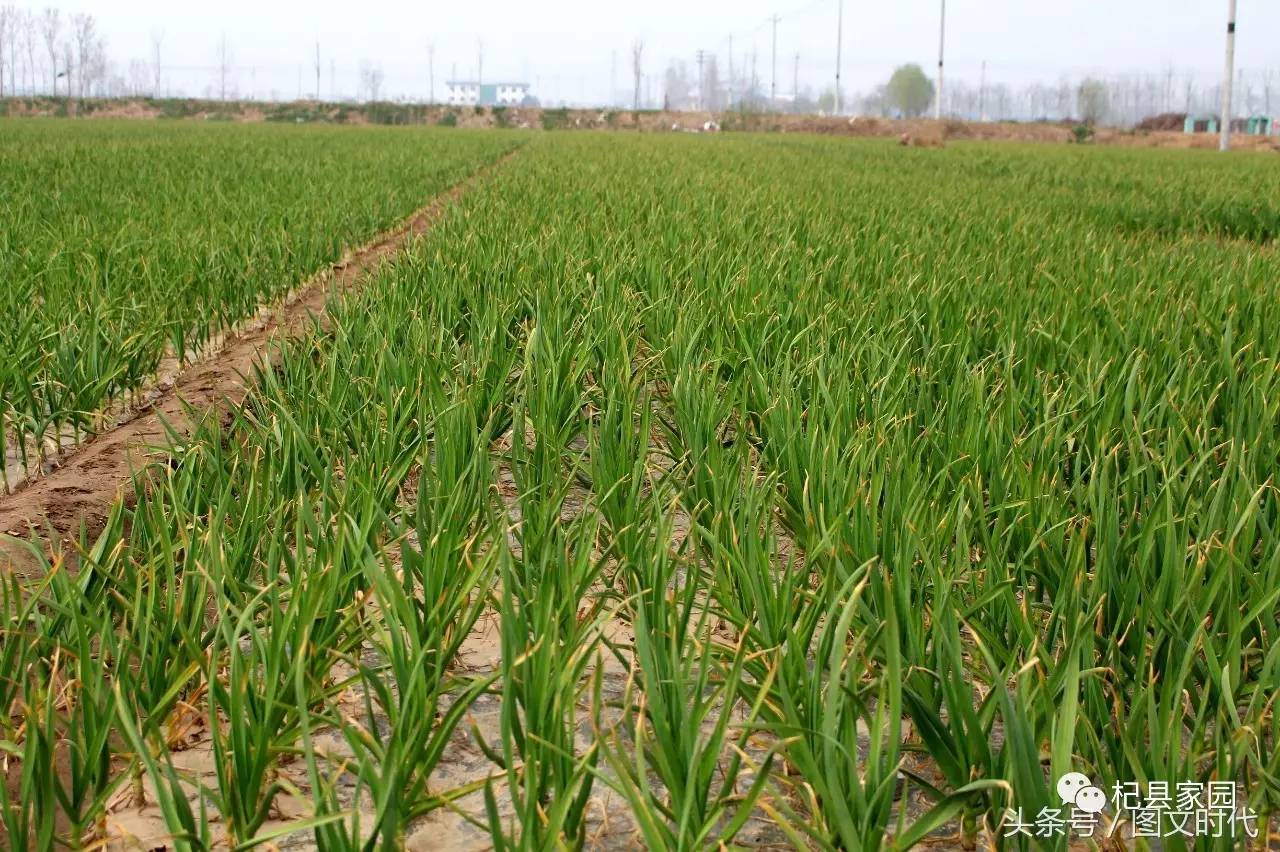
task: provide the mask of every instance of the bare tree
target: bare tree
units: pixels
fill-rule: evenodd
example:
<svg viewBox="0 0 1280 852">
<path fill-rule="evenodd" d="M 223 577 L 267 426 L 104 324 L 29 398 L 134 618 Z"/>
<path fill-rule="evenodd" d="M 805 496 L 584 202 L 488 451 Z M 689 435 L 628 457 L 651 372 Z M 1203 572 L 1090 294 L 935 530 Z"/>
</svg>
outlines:
<svg viewBox="0 0 1280 852">
<path fill-rule="evenodd" d="M 1092 78 L 1086 78 L 1080 85 L 1077 91 L 1077 105 L 1079 112 L 1079 116 L 1084 123 L 1090 125 L 1098 124 L 1105 118 L 1110 106 L 1111 96 L 1108 86 L 1103 81 Z"/>
<path fill-rule="evenodd" d="M 639 110 L 641 105 L 641 82 L 643 75 L 643 71 L 642 66 L 643 62 L 644 42 L 642 39 L 638 39 L 633 42 L 632 49 L 632 67 L 634 82 L 634 97 L 633 99 L 634 109 Z"/>
<path fill-rule="evenodd" d="M 28 10 L 24 13 L 22 21 L 22 30 L 24 45 L 26 49 L 28 74 L 28 90 L 34 95 L 37 84 L 36 76 L 37 72 L 36 53 L 38 22 L 37 17 L 33 11 Z"/>
<path fill-rule="evenodd" d="M 700 83 L 700 90 L 703 94 L 703 109 L 715 112 L 720 111 L 723 107 L 720 97 L 721 83 L 716 55 L 712 54 L 707 57 L 704 71 Z"/>
<path fill-rule="evenodd" d="M 220 100 L 227 101 L 227 78 L 231 68 L 231 48 L 225 33 L 220 36 L 217 46 L 217 56 L 219 83 Z"/>
<path fill-rule="evenodd" d="M 4 61 L 7 56 L 9 33 L 15 22 L 11 20 L 15 13 L 14 8 L 4 5 L 0 10 L 0 98 L 5 96 L 4 75 Z"/>
<path fill-rule="evenodd" d="M 686 63 L 681 60 L 675 60 L 670 63 L 665 73 L 663 83 L 663 111 L 688 109 L 693 101 L 694 84 L 689 80 L 689 73 Z"/>
<path fill-rule="evenodd" d="M 65 77 L 67 90 L 66 96 L 69 100 L 72 95 L 72 88 L 74 65 L 74 49 L 70 40 L 65 40 L 60 43 L 62 70 L 57 76 Z"/>
<path fill-rule="evenodd" d="M 91 42 L 88 60 L 88 80 L 89 94 L 94 94 L 92 89 L 96 84 L 98 96 L 109 95 L 112 81 L 112 70 L 108 57 L 105 39 L 100 36 Z M 116 85 L 117 90 L 123 90 L 123 81 L 119 79 L 117 74 Z"/>
<path fill-rule="evenodd" d="M 162 74 L 163 70 L 162 59 L 162 51 L 164 36 L 163 30 L 153 30 L 150 37 L 151 41 L 151 74 L 152 96 L 157 98 L 161 96 L 162 88 Z"/>
<path fill-rule="evenodd" d="M 140 97 L 147 91 L 150 81 L 150 73 L 146 62 L 141 59 L 135 58 L 129 61 L 128 72 L 128 93 L 134 97 Z"/>
<path fill-rule="evenodd" d="M 50 90 L 53 95 L 57 95 L 58 59 L 58 42 L 60 26 L 59 11 L 53 8 L 45 8 L 41 14 L 40 25 L 42 40 L 49 57 Z"/>
<path fill-rule="evenodd" d="M 756 46 L 753 44 L 750 56 L 750 66 L 751 70 L 750 83 L 750 90 L 753 100 L 758 100 L 759 86 L 759 80 L 757 72 L 757 64 L 758 56 Z"/>
<path fill-rule="evenodd" d="M 11 5 L 6 8 L 8 21 L 5 34 L 6 45 L 5 49 L 9 63 L 10 91 L 16 95 L 18 84 L 17 64 L 19 56 L 19 34 L 23 12 Z"/>
<path fill-rule="evenodd" d="M 384 78 L 384 72 L 380 65 L 375 65 L 365 61 L 361 63 L 360 72 L 361 87 L 368 101 L 377 103 Z"/>
<path fill-rule="evenodd" d="M 82 98 L 86 96 L 88 87 L 92 80 L 94 58 L 93 53 L 97 41 L 96 32 L 96 22 L 91 14 L 77 14 L 73 19 L 73 34 L 75 41 L 77 73 L 77 95 Z"/>
</svg>

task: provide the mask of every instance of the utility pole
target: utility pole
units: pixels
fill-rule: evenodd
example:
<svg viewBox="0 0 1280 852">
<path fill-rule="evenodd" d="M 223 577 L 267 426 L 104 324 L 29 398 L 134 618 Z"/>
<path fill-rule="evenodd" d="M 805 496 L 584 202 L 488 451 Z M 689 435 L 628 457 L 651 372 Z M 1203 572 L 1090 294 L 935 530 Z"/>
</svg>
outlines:
<svg viewBox="0 0 1280 852">
<path fill-rule="evenodd" d="M 836 40 L 836 64 L 834 110 L 836 115 L 842 114 L 841 68 L 842 64 L 842 49 L 843 15 L 844 0 L 839 0 Z"/>
<path fill-rule="evenodd" d="M 776 14 L 769 19 L 772 24 L 772 54 L 771 58 L 772 68 L 771 82 L 770 105 L 771 111 L 776 111 L 777 77 L 777 28 L 780 18 Z"/>
<path fill-rule="evenodd" d="M 1225 68 L 1221 109 L 1220 150 L 1224 152 L 1230 150 L 1230 141 L 1232 110 L 1232 89 L 1234 73 L 1234 58 L 1237 12 L 1237 0 L 1228 0 L 1228 17 Z"/>
<path fill-rule="evenodd" d="M 607 100 L 607 105 L 611 108 L 616 106 L 617 92 L 617 52 L 616 49 L 611 52 L 611 64 L 610 87 L 609 96 Z"/>
<path fill-rule="evenodd" d="M 317 40 L 315 46 L 315 97 L 318 103 L 321 99 L 321 79 L 322 67 L 319 41 Z"/>
<path fill-rule="evenodd" d="M 940 30 L 937 90 L 935 110 L 935 118 L 939 120 L 942 118 L 942 106 L 944 91 L 944 61 L 945 37 L 946 0 L 941 0 Z"/>
</svg>

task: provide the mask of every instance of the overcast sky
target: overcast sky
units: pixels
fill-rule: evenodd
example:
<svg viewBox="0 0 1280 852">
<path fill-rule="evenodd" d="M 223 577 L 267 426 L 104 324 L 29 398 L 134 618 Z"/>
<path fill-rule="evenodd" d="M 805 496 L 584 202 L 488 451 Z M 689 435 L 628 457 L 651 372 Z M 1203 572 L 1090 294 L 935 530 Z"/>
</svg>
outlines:
<svg viewBox="0 0 1280 852">
<path fill-rule="evenodd" d="M 790 93 L 796 54 L 800 56 L 800 86 L 817 90 L 830 86 L 835 70 L 837 0 L 653 0 L 624 4 L 602 0 L 359 0 L 225 0 L 199 4 L 169 0 L 54 0 L 67 12 L 91 12 L 98 20 L 111 56 L 123 68 L 133 58 L 150 60 L 152 33 L 163 33 L 163 59 L 171 85 L 187 94 L 203 94 L 214 89 L 215 44 L 225 32 L 237 70 L 233 81 L 239 95 L 294 97 L 301 77 L 304 94 L 315 92 L 314 45 L 321 44 L 322 96 L 355 94 L 361 62 L 380 63 L 385 73 L 384 96 L 424 96 L 427 91 L 427 43 L 434 41 L 437 96 L 450 75 L 474 78 L 482 39 L 485 80 L 529 80 L 544 101 L 607 102 L 614 78 L 619 100 L 631 90 L 630 46 L 637 37 L 645 39 L 645 72 L 656 76 L 675 58 L 692 64 L 698 48 L 717 54 L 722 72 L 728 68 L 730 35 L 739 68 L 754 48 L 759 78 L 766 89 L 771 75 L 771 15 L 778 14 L 778 89 Z M 985 59 L 989 81 L 1019 84 L 1095 74 L 1195 74 L 1208 84 L 1222 71 L 1227 0 L 947 0 L 947 66 L 950 77 L 976 82 Z M 846 91 L 866 90 L 884 80 L 898 63 L 916 61 L 932 73 L 937 60 L 939 0 L 845 0 L 843 71 Z M 1267 68 L 1280 69 L 1280 0 L 1240 0 L 1237 67 L 1260 75 Z"/>
</svg>

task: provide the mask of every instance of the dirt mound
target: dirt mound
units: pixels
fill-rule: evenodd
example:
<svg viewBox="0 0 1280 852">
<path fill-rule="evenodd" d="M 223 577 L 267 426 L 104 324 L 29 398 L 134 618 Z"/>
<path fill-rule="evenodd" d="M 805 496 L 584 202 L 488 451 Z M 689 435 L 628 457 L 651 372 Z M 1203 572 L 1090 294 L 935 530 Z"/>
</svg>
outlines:
<svg viewBox="0 0 1280 852">
<path fill-rule="evenodd" d="M 947 129 L 945 125 L 938 123 L 936 125 L 902 133 L 899 138 L 899 144 L 906 147 L 944 148 L 947 136 Z"/>
<path fill-rule="evenodd" d="M 1096 132 L 1094 141 L 1099 144 L 1114 145 L 1129 147 L 1148 147 L 1180 149 L 1216 150 L 1220 142 L 1219 133 L 1187 133 L 1180 131 L 1124 131 L 1101 129 Z M 1231 137 L 1232 150 L 1255 151 L 1280 151 L 1280 137 L 1257 136 L 1234 133 Z"/>
<path fill-rule="evenodd" d="M 1066 125 L 1047 123 L 973 122 L 951 119 L 939 120 L 921 118 L 909 119 L 896 119 L 861 116 L 847 118 L 831 116 L 789 115 L 760 116 L 755 126 L 743 128 L 829 135 L 902 139 L 905 135 L 918 144 L 936 144 L 937 140 L 997 140 L 1063 143 L 1070 141 L 1072 132 Z M 726 119 L 726 128 L 738 129 L 736 125 Z"/>
<path fill-rule="evenodd" d="M 152 119 L 160 117 L 160 111 L 147 105 L 140 101 L 125 101 L 97 109 L 87 115 L 88 117 L 114 119 L 124 118 L 133 119 Z"/>
</svg>

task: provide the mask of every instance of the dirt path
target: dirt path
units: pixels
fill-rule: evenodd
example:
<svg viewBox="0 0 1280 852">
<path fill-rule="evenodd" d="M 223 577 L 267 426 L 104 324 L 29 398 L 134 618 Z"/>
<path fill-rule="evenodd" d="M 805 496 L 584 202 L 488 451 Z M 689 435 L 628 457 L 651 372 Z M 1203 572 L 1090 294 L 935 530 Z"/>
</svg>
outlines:
<svg viewBox="0 0 1280 852">
<path fill-rule="evenodd" d="M 221 348 L 180 372 L 172 385 L 122 423 L 87 442 L 48 474 L 29 481 L 12 494 L 0 496 L 0 568 L 8 565 L 22 575 L 33 560 L 26 547 L 4 535 L 27 538 L 36 530 L 47 539 L 76 539 L 83 523 L 91 538 L 101 531 L 113 503 L 129 485 L 133 474 L 158 454 L 167 440 L 166 423 L 185 435 L 206 418 L 219 416 L 246 397 L 246 379 L 255 363 L 271 357 L 280 342 L 305 331 L 315 317 L 322 317 L 331 293 L 356 286 L 389 257 L 399 252 L 411 238 L 427 233 L 447 208 L 517 153 L 517 147 L 439 195 L 394 228 L 361 247 L 351 250 L 336 264 L 315 274 L 258 322 L 228 337 Z"/>
</svg>

